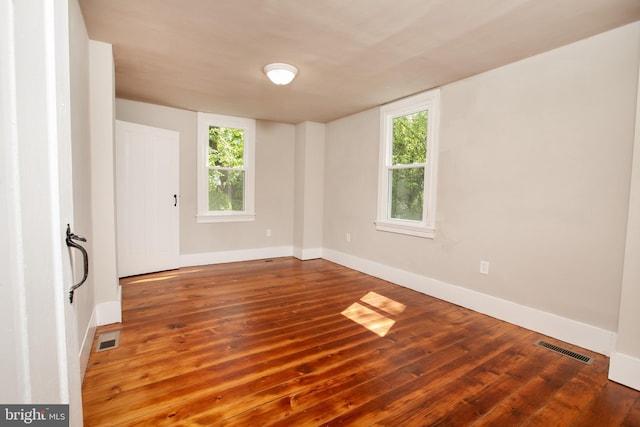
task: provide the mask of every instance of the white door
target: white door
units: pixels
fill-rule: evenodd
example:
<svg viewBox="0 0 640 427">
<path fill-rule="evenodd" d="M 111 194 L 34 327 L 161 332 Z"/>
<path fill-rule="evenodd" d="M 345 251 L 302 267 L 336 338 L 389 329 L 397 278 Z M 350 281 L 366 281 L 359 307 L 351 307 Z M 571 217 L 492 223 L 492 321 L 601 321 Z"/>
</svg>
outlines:
<svg viewBox="0 0 640 427">
<path fill-rule="evenodd" d="M 75 307 L 69 302 L 68 291 L 74 280 L 71 267 L 70 252 L 65 243 L 66 224 L 73 226 L 73 206 L 71 173 L 70 92 L 68 17 L 70 4 L 65 0 L 53 2 L 0 2 L 0 140 L 0 259 L 0 287 L 2 291 L 0 307 L 0 337 L 2 341 L 0 402 L 21 404 L 40 403 L 69 403 L 69 425 L 82 425 L 81 383 Z"/>
<path fill-rule="evenodd" d="M 122 277 L 172 269 L 179 267 L 179 136 L 178 132 L 121 121 L 116 121 L 116 180 L 118 275 Z"/>
</svg>

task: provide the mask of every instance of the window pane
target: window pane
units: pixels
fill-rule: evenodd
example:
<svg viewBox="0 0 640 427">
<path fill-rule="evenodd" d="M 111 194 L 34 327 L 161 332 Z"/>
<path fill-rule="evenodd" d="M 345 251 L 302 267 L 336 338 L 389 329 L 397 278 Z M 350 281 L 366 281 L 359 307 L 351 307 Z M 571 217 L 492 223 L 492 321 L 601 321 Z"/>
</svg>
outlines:
<svg viewBox="0 0 640 427">
<path fill-rule="evenodd" d="M 395 169 L 390 170 L 390 201 L 390 217 L 396 219 L 422 221 L 423 217 L 424 183 L 424 168 L 421 167 L 417 168 Z"/>
<path fill-rule="evenodd" d="M 209 136 L 208 165 L 214 167 L 242 167 L 244 155 L 244 129 L 227 128 L 214 126 L 209 126 Z"/>
<path fill-rule="evenodd" d="M 393 118 L 393 136 L 392 159 L 392 165 L 401 164 L 426 163 L 427 140 L 426 142 L 427 128 L 427 117 L 428 111 L 424 110 L 416 113 L 404 116 Z"/>
<path fill-rule="evenodd" d="M 209 211 L 244 211 L 244 183 L 245 175 L 244 171 L 230 170 L 209 170 L 209 180 L 208 184 L 209 192 Z"/>
</svg>

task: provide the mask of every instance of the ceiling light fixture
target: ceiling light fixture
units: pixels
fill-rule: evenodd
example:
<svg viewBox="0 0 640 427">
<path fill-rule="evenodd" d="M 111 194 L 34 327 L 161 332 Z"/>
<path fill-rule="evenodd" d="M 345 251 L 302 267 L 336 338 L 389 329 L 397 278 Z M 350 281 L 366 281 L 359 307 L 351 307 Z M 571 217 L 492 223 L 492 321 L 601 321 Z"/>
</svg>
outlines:
<svg viewBox="0 0 640 427">
<path fill-rule="evenodd" d="M 264 72 L 273 83 L 277 85 L 287 85 L 294 79 L 298 72 L 297 68 L 289 64 L 281 63 L 273 63 L 265 66 L 264 68 Z"/>
</svg>

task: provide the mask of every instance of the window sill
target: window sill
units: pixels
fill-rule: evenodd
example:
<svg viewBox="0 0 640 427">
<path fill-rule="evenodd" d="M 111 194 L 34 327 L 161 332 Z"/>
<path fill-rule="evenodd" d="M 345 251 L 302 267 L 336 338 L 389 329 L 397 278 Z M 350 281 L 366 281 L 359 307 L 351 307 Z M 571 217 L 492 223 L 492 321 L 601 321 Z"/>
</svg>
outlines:
<svg viewBox="0 0 640 427">
<path fill-rule="evenodd" d="M 424 238 L 435 239 L 435 229 L 433 228 L 422 226 L 417 226 L 409 224 L 381 221 L 375 221 L 376 230 L 401 234 Z"/>
<path fill-rule="evenodd" d="M 197 223 L 209 223 L 232 222 L 246 222 L 255 221 L 255 213 L 235 212 L 224 212 L 226 213 L 204 214 L 200 214 L 196 216 Z"/>
</svg>

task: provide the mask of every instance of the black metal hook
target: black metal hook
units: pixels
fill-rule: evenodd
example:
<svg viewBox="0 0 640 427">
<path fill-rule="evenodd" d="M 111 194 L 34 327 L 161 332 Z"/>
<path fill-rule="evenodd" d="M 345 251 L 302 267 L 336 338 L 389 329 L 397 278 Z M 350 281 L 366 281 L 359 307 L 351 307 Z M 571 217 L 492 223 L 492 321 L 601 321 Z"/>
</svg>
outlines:
<svg viewBox="0 0 640 427">
<path fill-rule="evenodd" d="M 88 255 L 86 250 L 80 245 L 72 240 L 76 240 L 86 242 L 86 238 L 82 237 L 82 236 L 71 233 L 70 226 L 71 225 L 67 224 L 66 237 L 65 241 L 68 247 L 72 247 L 80 250 L 83 256 L 83 260 L 84 272 L 82 280 L 78 283 L 71 287 L 69 294 L 69 299 L 70 303 L 74 303 L 73 302 L 74 291 L 80 287 L 87 280 L 88 274 Z"/>
</svg>

